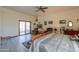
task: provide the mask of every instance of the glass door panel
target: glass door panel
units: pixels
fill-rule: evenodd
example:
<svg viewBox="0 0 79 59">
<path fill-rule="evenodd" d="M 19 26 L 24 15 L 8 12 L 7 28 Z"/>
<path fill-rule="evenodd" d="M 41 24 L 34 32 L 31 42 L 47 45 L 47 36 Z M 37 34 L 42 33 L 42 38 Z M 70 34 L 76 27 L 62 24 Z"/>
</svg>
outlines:
<svg viewBox="0 0 79 59">
<path fill-rule="evenodd" d="M 26 34 L 29 33 L 30 33 L 30 22 L 26 22 Z"/>
<path fill-rule="evenodd" d="M 24 21 L 20 21 L 20 35 L 26 34 L 25 33 L 25 22 Z"/>
</svg>

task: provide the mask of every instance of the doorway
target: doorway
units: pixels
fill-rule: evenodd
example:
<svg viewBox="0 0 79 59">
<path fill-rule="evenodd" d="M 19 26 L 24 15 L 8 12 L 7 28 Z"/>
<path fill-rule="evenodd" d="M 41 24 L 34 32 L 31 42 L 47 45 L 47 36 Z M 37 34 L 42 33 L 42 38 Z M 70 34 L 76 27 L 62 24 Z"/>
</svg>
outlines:
<svg viewBox="0 0 79 59">
<path fill-rule="evenodd" d="M 31 30 L 31 22 L 30 21 L 20 20 L 19 23 L 19 35 L 21 35 L 30 34 Z"/>
</svg>

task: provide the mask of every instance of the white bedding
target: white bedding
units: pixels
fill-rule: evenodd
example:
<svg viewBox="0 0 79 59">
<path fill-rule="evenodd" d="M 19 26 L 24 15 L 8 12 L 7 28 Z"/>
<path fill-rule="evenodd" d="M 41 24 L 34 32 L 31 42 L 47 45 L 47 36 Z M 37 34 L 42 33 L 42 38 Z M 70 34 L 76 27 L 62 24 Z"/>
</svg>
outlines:
<svg viewBox="0 0 79 59">
<path fill-rule="evenodd" d="M 38 40 L 34 42 L 34 51 L 39 52 L 74 52 L 75 50 L 74 46 L 73 45 L 72 40 L 71 42 L 69 37 L 65 35 L 55 34 L 51 34 L 49 35 L 48 35 L 44 37 L 43 37 Z"/>
</svg>

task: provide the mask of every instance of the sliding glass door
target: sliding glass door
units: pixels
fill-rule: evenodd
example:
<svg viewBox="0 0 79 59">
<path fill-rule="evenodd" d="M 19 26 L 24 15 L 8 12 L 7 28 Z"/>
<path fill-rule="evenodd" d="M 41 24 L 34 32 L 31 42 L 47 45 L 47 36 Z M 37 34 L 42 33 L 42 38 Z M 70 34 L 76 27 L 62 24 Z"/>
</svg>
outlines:
<svg viewBox="0 0 79 59">
<path fill-rule="evenodd" d="M 19 27 L 20 25 L 19 31 L 19 35 L 29 34 L 31 29 L 30 26 L 31 26 L 29 21 L 20 21 L 19 24 L 20 22 Z"/>
<path fill-rule="evenodd" d="M 25 33 L 25 22 L 24 21 L 20 21 L 20 35 L 26 34 Z"/>
<path fill-rule="evenodd" d="M 26 34 L 30 33 L 30 22 L 27 22 L 26 20 Z"/>
</svg>

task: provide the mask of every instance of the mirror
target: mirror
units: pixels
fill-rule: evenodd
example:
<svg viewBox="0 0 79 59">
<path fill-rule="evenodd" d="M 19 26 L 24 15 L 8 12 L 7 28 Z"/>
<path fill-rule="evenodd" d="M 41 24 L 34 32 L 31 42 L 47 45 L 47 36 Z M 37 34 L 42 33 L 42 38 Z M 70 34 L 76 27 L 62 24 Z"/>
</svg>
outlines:
<svg viewBox="0 0 79 59">
<path fill-rule="evenodd" d="M 69 21 L 68 24 L 69 27 L 72 27 L 73 26 L 73 22 L 71 21 Z"/>
</svg>

